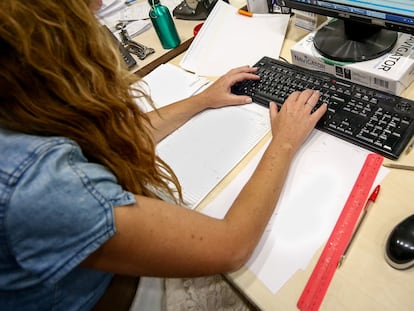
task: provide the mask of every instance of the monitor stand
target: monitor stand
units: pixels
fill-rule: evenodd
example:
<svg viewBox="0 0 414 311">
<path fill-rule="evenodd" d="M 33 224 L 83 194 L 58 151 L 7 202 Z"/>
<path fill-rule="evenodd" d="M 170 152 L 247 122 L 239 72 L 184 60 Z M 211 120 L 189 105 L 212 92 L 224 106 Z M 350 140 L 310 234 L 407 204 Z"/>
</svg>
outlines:
<svg viewBox="0 0 414 311">
<path fill-rule="evenodd" d="M 380 56 L 390 51 L 394 47 L 399 34 L 395 31 L 387 30 L 375 25 L 350 21 L 346 20 L 337 19 L 320 28 L 315 35 L 314 40 L 314 46 L 320 54 L 330 59 L 343 62 L 355 62 L 371 60 Z"/>
</svg>

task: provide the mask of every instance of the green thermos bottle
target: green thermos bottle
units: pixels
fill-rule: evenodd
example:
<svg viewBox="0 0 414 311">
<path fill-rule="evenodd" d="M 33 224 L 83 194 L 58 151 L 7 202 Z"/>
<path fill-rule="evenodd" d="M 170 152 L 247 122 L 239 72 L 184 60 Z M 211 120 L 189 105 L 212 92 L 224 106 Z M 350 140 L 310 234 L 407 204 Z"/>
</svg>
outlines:
<svg viewBox="0 0 414 311">
<path fill-rule="evenodd" d="M 148 0 L 151 7 L 149 14 L 151 20 L 157 34 L 164 49 L 171 49 L 177 47 L 180 43 L 180 39 L 177 32 L 175 25 L 170 12 L 168 8 L 160 3 L 160 0 Z"/>
</svg>

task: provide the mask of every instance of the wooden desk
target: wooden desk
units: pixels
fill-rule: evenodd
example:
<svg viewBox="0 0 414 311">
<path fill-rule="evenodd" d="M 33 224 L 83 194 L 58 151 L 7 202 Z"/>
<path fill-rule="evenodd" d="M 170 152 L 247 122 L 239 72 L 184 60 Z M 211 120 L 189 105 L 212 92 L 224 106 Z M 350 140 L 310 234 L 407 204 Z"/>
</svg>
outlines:
<svg viewBox="0 0 414 311">
<path fill-rule="evenodd" d="M 414 171 L 391 170 L 381 184 L 381 191 L 374 205 L 370 210 L 352 245 L 348 256 L 342 267 L 336 271 L 320 310 L 387 310 L 394 311 L 413 310 L 414 276 L 414 268 L 400 272 L 390 267 L 384 260 L 384 246 L 389 233 L 397 223 L 414 212 Z M 271 293 L 267 288 L 252 272 L 245 268 L 226 276 L 245 296 L 259 308 L 265 310 L 297 310 L 296 303 L 309 277 L 322 249 L 313 258 L 306 271 L 299 271 L 275 294 Z M 290 23 L 281 53 L 284 58 L 291 62 L 290 49 L 293 44 L 305 36 L 308 32 L 298 29 Z M 237 173 L 251 158 L 258 148 L 256 148 L 239 164 L 201 204 L 199 210 L 231 181 Z M 409 155 L 403 154 L 397 162 L 404 164 L 414 164 L 414 150 Z M 403 92 L 402 96 L 414 99 L 414 84 Z M 182 55 L 170 61 L 178 66 Z"/>
</svg>

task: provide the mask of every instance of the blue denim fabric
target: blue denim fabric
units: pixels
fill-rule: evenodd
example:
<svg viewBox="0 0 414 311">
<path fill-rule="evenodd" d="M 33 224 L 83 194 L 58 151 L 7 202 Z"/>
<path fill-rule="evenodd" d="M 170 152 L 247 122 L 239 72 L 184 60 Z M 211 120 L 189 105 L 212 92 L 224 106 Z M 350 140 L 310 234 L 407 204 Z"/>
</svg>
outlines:
<svg viewBox="0 0 414 311">
<path fill-rule="evenodd" d="M 78 267 L 82 261 L 115 234 L 113 207 L 132 204 L 135 200 L 132 194 L 123 190 L 112 173 L 102 165 L 91 163 L 84 157 L 78 145 L 69 139 L 58 137 L 41 137 L 20 134 L 0 129 L 0 310 L 89 310 L 102 295 L 112 278 L 112 274 Z"/>
</svg>

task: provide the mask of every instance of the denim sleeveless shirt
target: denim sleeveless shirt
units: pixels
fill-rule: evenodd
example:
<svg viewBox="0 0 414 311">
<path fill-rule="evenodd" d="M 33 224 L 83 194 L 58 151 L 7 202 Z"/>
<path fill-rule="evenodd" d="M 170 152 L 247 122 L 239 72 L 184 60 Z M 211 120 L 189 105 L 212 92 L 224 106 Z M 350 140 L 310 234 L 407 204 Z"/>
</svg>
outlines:
<svg viewBox="0 0 414 311">
<path fill-rule="evenodd" d="M 78 267 L 82 261 L 115 234 L 113 207 L 132 204 L 135 200 L 132 194 L 123 190 L 112 173 L 104 166 L 89 162 L 82 154 L 80 147 L 73 141 L 60 137 L 44 137 L 25 135 L 0 129 L 0 307 L 1 311 L 12 310 L 89 310 L 101 297 L 113 276 L 109 273 Z"/>
</svg>

